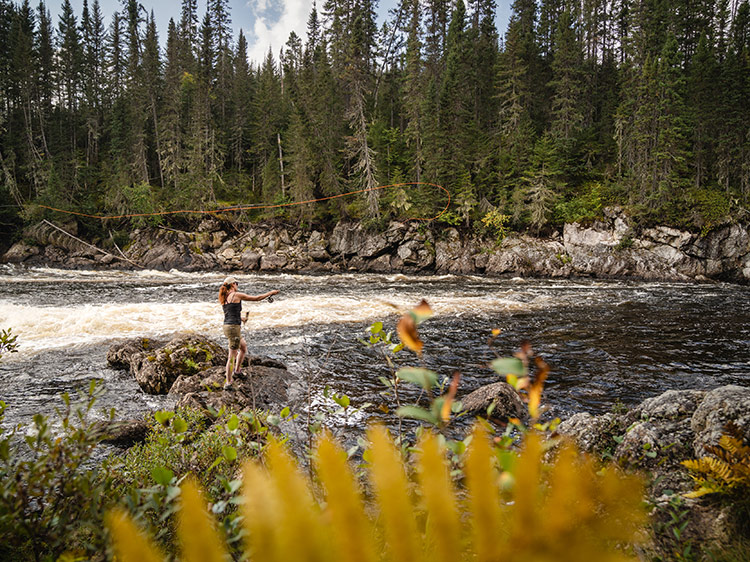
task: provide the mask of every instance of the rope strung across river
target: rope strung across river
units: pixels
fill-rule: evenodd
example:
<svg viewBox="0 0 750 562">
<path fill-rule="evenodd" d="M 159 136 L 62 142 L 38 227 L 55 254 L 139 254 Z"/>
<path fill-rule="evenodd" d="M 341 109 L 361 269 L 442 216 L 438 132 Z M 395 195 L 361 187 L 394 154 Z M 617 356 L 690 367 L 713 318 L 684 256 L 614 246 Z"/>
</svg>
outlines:
<svg viewBox="0 0 750 562">
<path fill-rule="evenodd" d="M 136 213 L 117 215 L 102 215 L 90 214 L 57 208 L 37 203 L 37 207 L 71 215 L 102 220 L 182 214 L 216 214 L 249 210 L 281 208 L 321 202 L 351 195 L 398 187 L 426 186 L 438 188 L 445 192 L 448 199 L 443 209 L 436 215 L 432 217 L 414 217 L 407 220 L 431 222 L 437 219 L 447 211 L 451 202 L 451 193 L 441 185 L 427 182 L 405 182 L 352 191 L 336 195 L 302 201 L 285 203 L 254 205 L 240 205 L 211 210 L 189 210 L 185 209 L 144 213 Z"/>
</svg>

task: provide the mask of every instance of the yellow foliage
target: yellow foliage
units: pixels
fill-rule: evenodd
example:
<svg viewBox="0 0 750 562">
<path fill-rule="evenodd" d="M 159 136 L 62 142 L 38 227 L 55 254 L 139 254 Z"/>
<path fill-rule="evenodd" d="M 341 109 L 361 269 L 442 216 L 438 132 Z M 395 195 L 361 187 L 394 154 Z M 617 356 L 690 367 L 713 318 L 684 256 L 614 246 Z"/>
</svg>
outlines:
<svg viewBox="0 0 750 562">
<path fill-rule="evenodd" d="M 414 482 L 385 428 L 375 426 L 367 433 L 372 444 L 369 477 L 374 495 L 370 505 L 363 501 L 357 482 L 340 447 L 326 435 L 317 446 L 314 461 L 326 501 L 315 501 L 312 489 L 282 445 L 273 442 L 268 448 L 267 470 L 257 461 L 244 466 L 244 523 L 247 531 L 246 558 L 258 562 L 286 562 L 291 559 L 316 561 L 415 562 L 422 560 L 487 562 L 505 560 L 543 562 L 632 560 L 624 546 L 634 541 L 636 531 L 644 522 L 641 481 L 623 477 L 612 469 L 596 473 L 592 461 L 578 454 L 572 446 L 562 446 L 551 465 L 544 462 L 545 446 L 537 435 L 530 434 L 515 466 L 512 491 L 501 495 L 500 482 L 509 480 L 497 467 L 498 453 L 481 426 L 476 426 L 465 462 L 467 501 L 458 501 L 465 495 L 455 490 L 446 465 L 446 452 L 435 435 L 427 434 L 419 441 Z M 189 482 L 183 486 L 183 505 L 180 523 L 184 560 L 217 560 L 224 556 L 195 485 Z M 117 513 L 109 517 L 119 562 L 159 561 L 163 557 L 141 537 L 127 517 Z"/>
<path fill-rule="evenodd" d="M 454 490 L 449 475 L 444 453 L 439 447 L 437 438 L 427 431 L 419 442 L 421 452 L 418 463 L 418 472 L 419 482 L 422 493 L 423 509 L 426 515 L 427 524 L 424 543 L 427 550 L 427 559 L 439 562 L 455 562 L 460 560 L 461 548 L 461 531 Z"/>
<path fill-rule="evenodd" d="M 355 479 L 349 469 L 346 453 L 333 440 L 327 433 L 319 442 L 315 458 L 319 478 L 326 492 L 327 505 L 325 510 L 326 522 L 330 525 L 334 544 L 338 549 L 336 560 L 352 562 L 374 562 L 377 558 L 372 528 L 365 514 L 364 505 Z"/>
<path fill-rule="evenodd" d="M 715 456 L 705 456 L 698 459 L 682 461 L 682 465 L 690 470 L 692 478 L 698 485 L 698 489 L 683 495 L 689 498 L 694 498 L 713 493 L 730 493 L 741 488 L 750 488 L 750 446 L 744 444 L 739 436 L 726 433 L 720 437 L 718 446 L 707 447 L 707 451 Z M 729 432 L 739 434 L 737 428 L 729 427 Z"/>
<path fill-rule="evenodd" d="M 136 525 L 123 510 L 114 510 L 108 514 L 106 520 L 112 539 L 116 559 L 128 562 L 159 562 L 165 560 L 164 556 L 150 540 L 140 532 Z"/>
<path fill-rule="evenodd" d="M 377 496 L 385 538 L 391 560 L 416 561 L 420 559 L 420 542 L 413 506 L 411 502 L 407 477 L 399 454 L 395 448 L 385 428 L 381 426 L 375 426 L 367 432 L 371 441 L 372 463 L 370 471 L 370 478 Z"/>
<path fill-rule="evenodd" d="M 182 487 L 181 496 L 181 508 L 178 514 L 178 534 L 182 558 L 186 562 L 225 562 L 227 556 L 223 544 L 223 540 L 216 530 L 214 521 L 207 512 L 205 502 L 201 496 L 198 486 L 195 480 L 191 478 L 185 481 Z"/>
</svg>

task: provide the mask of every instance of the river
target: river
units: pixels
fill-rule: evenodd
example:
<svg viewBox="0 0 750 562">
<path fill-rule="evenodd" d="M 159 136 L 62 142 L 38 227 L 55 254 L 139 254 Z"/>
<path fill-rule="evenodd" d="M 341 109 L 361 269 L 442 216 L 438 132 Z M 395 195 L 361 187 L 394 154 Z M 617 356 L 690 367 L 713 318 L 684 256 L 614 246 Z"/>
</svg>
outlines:
<svg viewBox="0 0 750 562">
<path fill-rule="evenodd" d="M 425 344 L 424 364 L 448 377 L 456 369 L 462 373 L 459 395 L 498 379 L 486 365 L 493 357 L 510 355 L 527 339 L 552 368 L 543 396 L 550 416 L 566 417 L 580 410 L 600 414 L 619 404 L 630 406 L 670 389 L 711 388 L 727 384 L 750 385 L 750 287 L 725 284 L 648 283 L 623 281 L 511 279 L 457 276 L 416 276 L 364 274 L 313 276 L 290 274 L 238 275 L 241 290 L 255 295 L 275 288 L 281 291 L 274 302 L 244 303 L 252 314 L 246 331 L 250 352 L 282 360 L 294 372 L 313 380 L 318 396 L 324 385 L 350 396 L 354 406 L 367 402 L 389 405 L 379 378 L 389 371 L 377 352 L 361 344 L 367 326 L 378 319 L 394 332 L 399 313 L 426 299 L 436 313 L 419 328 Z M 50 413 L 61 404 L 60 394 L 88 387 L 90 379 L 102 379 L 105 392 L 98 406 L 117 408 L 118 418 L 138 417 L 148 411 L 172 406 L 172 397 L 145 395 L 127 373 L 108 369 L 105 352 L 113 342 L 132 337 L 167 338 L 180 332 L 200 332 L 221 341 L 221 313 L 215 297 L 224 274 L 165 272 L 78 271 L 0 267 L 0 328 L 10 328 L 18 335 L 19 351 L 0 359 L 0 399 L 8 404 L 5 426 L 29 419 L 36 412 Z M 411 352 L 402 351 L 399 358 L 406 364 L 418 364 Z M 488 347 L 488 337 L 494 328 L 502 330 L 492 348 Z"/>
</svg>

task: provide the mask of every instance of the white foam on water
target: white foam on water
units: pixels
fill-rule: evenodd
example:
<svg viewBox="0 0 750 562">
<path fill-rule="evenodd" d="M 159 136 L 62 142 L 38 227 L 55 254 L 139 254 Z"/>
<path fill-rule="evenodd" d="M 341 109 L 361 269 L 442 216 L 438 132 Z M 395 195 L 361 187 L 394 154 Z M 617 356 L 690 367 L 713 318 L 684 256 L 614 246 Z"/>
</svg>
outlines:
<svg viewBox="0 0 750 562">
<path fill-rule="evenodd" d="M 73 348 L 131 337 L 161 338 L 184 332 L 200 332 L 212 337 L 222 338 L 223 311 L 217 304 L 202 301 L 182 303 L 109 303 L 69 306 L 41 306 L 0 303 L 0 326 L 11 326 L 20 343 L 19 354 L 7 355 L 8 359 L 53 349 Z M 382 320 L 405 312 L 417 304 L 412 297 L 395 295 L 388 299 L 381 298 L 333 297 L 309 296 L 280 299 L 274 302 L 245 302 L 242 308 L 250 314 L 245 330 L 251 333 L 257 330 L 319 324 L 330 324 Z M 436 316 L 479 313 L 489 310 L 510 310 L 529 306 L 498 296 L 455 296 L 437 295 L 429 301 Z"/>
</svg>

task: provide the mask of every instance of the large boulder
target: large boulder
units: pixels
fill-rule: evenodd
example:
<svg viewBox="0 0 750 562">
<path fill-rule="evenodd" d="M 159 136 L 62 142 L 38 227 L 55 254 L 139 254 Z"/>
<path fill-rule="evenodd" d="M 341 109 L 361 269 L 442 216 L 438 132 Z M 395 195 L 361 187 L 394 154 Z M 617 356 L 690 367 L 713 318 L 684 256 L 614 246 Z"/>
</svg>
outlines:
<svg viewBox="0 0 750 562">
<path fill-rule="evenodd" d="M 149 394 L 167 394 L 180 375 L 193 375 L 212 366 L 225 365 L 227 358 L 227 351 L 204 335 L 179 335 L 160 348 L 148 350 L 139 349 L 142 345 L 142 338 L 114 346 L 108 352 L 108 360 L 113 368 L 121 368 L 126 364 L 143 391 Z"/>
<path fill-rule="evenodd" d="M 234 376 L 232 389 L 224 390 L 225 372 L 223 367 L 213 367 L 191 376 L 179 376 L 169 393 L 179 396 L 177 407 L 190 407 L 205 410 L 212 409 L 217 411 L 223 408 L 236 411 L 258 409 L 276 409 L 288 401 L 288 389 L 292 379 L 291 375 L 284 365 L 277 362 L 270 362 L 254 356 L 240 374 Z"/>
<path fill-rule="evenodd" d="M 461 403 L 465 411 L 470 414 L 485 416 L 505 423 L 510 418 L 527 419 L 528 411 L 517 391 L 509 384 L 505 382 L 497 382 L 480 387 L 461 399 Z"/>
<path fill-rule="evenodd" d="M 744 436 L 745 441 L 750 442 L 750 388 L 736 385 L 730 385 L 718 388 L 706 393 L 703 399 L 696 408 L 690 420 L 691 429 L 695 436 L 692 444 L 694 456 L 700 456 L 705 454 L 706 447 L 717 445 L 719 440 L 727 425 L 730 422 L 741 431 Z"/>
<path fill-rule="evenodd" d="M 41 251 L 38 246 L 32 246 L 22 241 L 14 244 L 3 256 L 3 261 L 9 263 L 20 263 L 33 256 L 39 255 Z"/>
</svg>

